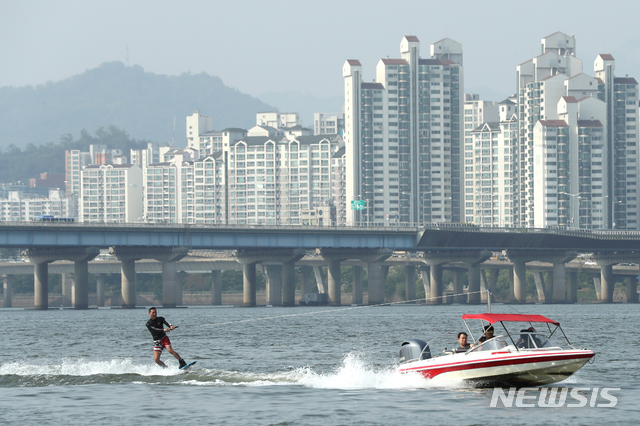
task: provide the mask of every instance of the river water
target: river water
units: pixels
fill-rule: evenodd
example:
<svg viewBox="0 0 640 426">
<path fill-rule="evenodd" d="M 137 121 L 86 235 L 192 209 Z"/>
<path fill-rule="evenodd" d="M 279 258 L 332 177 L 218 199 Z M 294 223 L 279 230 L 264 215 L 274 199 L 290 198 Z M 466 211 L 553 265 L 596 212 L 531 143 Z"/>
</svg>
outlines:
<svg viewBox="0 0 640 426">
<path fill-rule="evenodd" d="M 171 368 L 164 370 L 153 363 L 152 339 L 146 328 L 147 310 L 96 309 L 83 311 L 0 309 L 3 343 L 0 353 L 0 423 L 25 425 L 74 424 L 139 424 L 157 421 L 164 424 L 299 425 L 498 424 L 539 424 L 565 421 L 576 424 L 622 423 L 640 419 L 640 364 L 637 328 L 640 323 L 640 304 L 532 305 L 514 307 L 521 313 L 540 314 L 559 321 L 574 346 L 595 350 L 597 358 L 559 386 L 570 388 L 619 388 L 616 407 L 490 408 L 493 389 L 465 389 L 458 383 L 446 383 L 395 373 L 400 342 L 407 338 L 428 338 L 464 330 L 461 314 L 486 312 L 486 306 L 426 306 L 257 308 L 197 307 L 159 310 L 159 314 L 180 327 L 169 335 L 174 348 L 188 361 L 197 360 L 197 364 L 187 373 L 177 371 L 177 361 L 165 351 L 163 358 Z M 492 312 L 515 313 L 512 307 L 494 304 Z"/>
</svg>

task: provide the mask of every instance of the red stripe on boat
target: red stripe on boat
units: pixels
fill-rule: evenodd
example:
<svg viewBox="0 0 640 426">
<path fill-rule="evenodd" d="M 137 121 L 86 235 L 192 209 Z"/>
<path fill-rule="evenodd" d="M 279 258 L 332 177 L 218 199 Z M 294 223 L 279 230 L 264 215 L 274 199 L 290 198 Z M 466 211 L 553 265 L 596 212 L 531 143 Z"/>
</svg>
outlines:
<svg viewBox="0 0 640 426">
<path fill-rule="evenodd" d="M 443 373 L 457 371 L 486 368 L 507 365 L 513 365 L 530 363 L 535 362 L 548 362 L 561 360 L 591 358 L 596 354 L 595 353 L 579 353 L 563 354 L 559 353 L 553 354 L 541 354 L 521 355 L 516 358 L 502 358 L 494 360 L 483 359 L 471 362 L 464 362 L 439 365 L 430 367 L 424 366 L 400 370 L 403 372 L 418 372 L 422 374 L 427 378 L 431 378 Z"/>
</svg>

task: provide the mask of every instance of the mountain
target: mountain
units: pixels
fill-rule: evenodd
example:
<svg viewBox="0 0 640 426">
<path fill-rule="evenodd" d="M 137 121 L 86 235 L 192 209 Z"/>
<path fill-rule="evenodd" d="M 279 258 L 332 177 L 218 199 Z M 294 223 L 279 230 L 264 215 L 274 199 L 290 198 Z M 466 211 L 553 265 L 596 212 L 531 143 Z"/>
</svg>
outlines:
<svg viewBox="0 0 640 426">
<path fill-rule="evenodd" d="M 186 146 L 185 118 L 196 110 L 213 118 L 214 129 L 218 130 L 228 127 L 250 128 L 255 125 L 255 113 L 263 111 L 272 111 L 276 109 L 257 99 L 224 85 L 220 78 L 203 73 L 198 74 L 184 73 L 178 76 L 168 76 L 145 72 L 141 66 L 126 66 L 121 62 L 107 62 L 98 67 L 61 81 L 34 86 L 0 88 L 0 149 L 12 144 L 21 148 L 30 143 L 38 145 L 58 140 L 61 136 L 69 134 L 78 135 L 83 128 L 92 133 L 101 127 L 115 126 L 126 131 L 132 138 L 161 142 L 174 140 L 176 146 Z"/>
</svg>

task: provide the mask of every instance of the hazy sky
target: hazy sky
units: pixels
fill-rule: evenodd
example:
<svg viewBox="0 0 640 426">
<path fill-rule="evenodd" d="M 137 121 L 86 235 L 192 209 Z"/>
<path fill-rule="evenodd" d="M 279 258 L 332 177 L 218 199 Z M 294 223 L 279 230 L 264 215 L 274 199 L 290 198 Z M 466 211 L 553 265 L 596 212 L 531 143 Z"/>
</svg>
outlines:
<svg viewBox="0 0 640 426">
<path fill-rule="evenodd" d="M 204 72 L 221 77 L 225 84 L 256 97 L 267 92 L 300 91 L 323 97 L 341 96 L 343 92 L 342 65 L 346 59 L 359 59 L 363 64 L 365 80 L 371 81 L 378 60 L 384 56 L 399 57 L 399 44 L 404 35 L 416 35 L 421 41 L 421 57 L 429 57 L 429 44 L 447 36 L 463 44 L 466 88 L 487 87 L 486 92 L 506 95 L 514 92 L 515 66 L 540 53 L 540 38 L 558 31 L 576 35 L 577 56 L 585 62 L 585 72 L 593 75 L 593 61 L 597 53 L 612 53 L 617 61 L 616 74 L 633 76 L 640 80 L 639 0 L 592 1 L 538 0 L 532 3 L 510 0 L 482 1 L 364 1 L 227 1 L 130 1 L 22 1 L 0 0 L 0 86 L 35 85 L 66 78 L 109 61 L 119 60 L 127 63 L 141 65 L 146 71 L 172 75 Z"/>
</svg>

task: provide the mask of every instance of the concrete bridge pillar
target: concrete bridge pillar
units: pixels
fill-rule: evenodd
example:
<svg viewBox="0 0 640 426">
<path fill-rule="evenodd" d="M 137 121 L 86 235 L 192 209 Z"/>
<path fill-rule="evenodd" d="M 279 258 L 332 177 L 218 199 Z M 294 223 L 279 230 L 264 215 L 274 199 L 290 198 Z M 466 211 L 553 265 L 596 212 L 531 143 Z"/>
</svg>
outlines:
<svg viewBox="0 0 640 426">
<path fill-rule="evenodd" d="M 363 298 L 362 277 L 363 269 L 361 265 L 360 267 L 356 265 L 352 267 L 353 280 L 352 303 L 360 305 L 363 304 Z"/>
<path fill-rule="evenodd" d="M 182 283 L 187 273 L 178 274 L 177 269 L 177 262 L 183 258 L 188 254 L 188 248 L 184 247 L 158 247 L 156 248 L 145 248 L 144 253 L 144 258 L 152 258 L 162 263 L 162 299 L 163 307 L 170 308 L 182 305 Z"/>
<path fill-rule="evenodd" d="M 122 308 L 131 309 L 136 307 L 136 277 L 135 262 L 134 258 L 129 260 L 121 260 L 121 284 L 122 304 Z"/>
<path fill-rule="evenodd" d="M 405 293 L 405 300 L 411 303 L 415 303 L 416 295 L 416 270 L 415 266 L 407 265 L 406 268 Z"/>
<path fill-rule="evenodd" d="M 548 295 L 548 288 L 549 286 L 545 279 L 542 271 L 534 271 L 533 273 L 537 291 L 538 301 L 540 303 L 548 303 L 549 298 Z"/>
<path fill-rule="evenodd" d="M 430 300 L 426 303 L 436 305 L 442 304 L 443 289 L 442 274 L 443 269 L 441 264 L 430 264 L 430 275 L 429 279 L 430 283 Z"/>
<path fill-rule="evenodd" d="M 464 292 L 464 270 L 455 268 L 453 271 L 453 286 L 454 296 L 453 301 L 454 303 L 463 304 L 467 303 L 467 296 Z"/>
<path fill-rule="evenodd" d="M 552 298 L 553 303 L 564 303 L 567 301 L 566 280 L 566 268 L 564 262 L 558 262 L 553 264 L 553 300 Z"/>
<path fill-rule="evenodd" d="M 96 257 L 99 253 L 99 249 L 93 247 L 81 248 L 62 248 L 40 249 L 26 249 L 22 254 L 29 259 L 29 261 L 35 265 L 34 270 L 34 309 L 48 309 L 48 263 L 58 260 L 69 260 L 75 262 L 80 262 L 80 264 L 75 266 L 80 276 L 84 281 L 75 290 L 76 296 L 71 297 L 73 304 L 79 309 L 86 309 L 88 304 L 88 292 L 87 287 L 88 271 L 82 262 L 87 262 Z"/>
<path fill-rule="evenodd" d="M 367 262 L 368 282 L 368 305 L 375 305 L 380 304 L 384 302 L 384 294 L 382 288 L 382 279 L 381 266 L 380 262 Z"/>
<path fill-rule="evenodd" d="M 627 303 L 638 303 L 638 294 L 637 290 L 638 280 L 636 277 L 626 276 L 626 297 Z"/>
<path fill-rule="evenodd" d="M 74 263 L 74 290 L 72 293 L 72 303 L 75 309 L 88 309 L 88 279 L 89 275 L 88 270 L 88 260 L 76 260 Z"/>
<path fill-rule="evenodd" d="M 428 267 L 422 267 L 420 270 L 420 274 L 425 292 L 425 303 L 428 303 L 430 299 L 431 295 L 431 289 L 429 275 L 430 277 L 430 272 Z"/>
<path fill-rule="evenodd" d="M 301 297 L 304 298 L 304 295 L 310 292 L 311 286 L 312 285 L 313 267 L 309 266 L 301 266 Z"/>
<path fill-rule="evenodd" d="M 61 276 L 61 291 L 62 295 L 61 300 L 61 307 L 72 307 L 72 302 L 74 290 L 74 273 L 62 273 Z"/>
<path fill-rule="evenodd" d="M 212 281 L 211 292 L 212 296 L 212 300 L 211 305 L 222 305 L 222 270 L 212 270 L 211 275 Z"/>
<path fill-rule="evenodd" d="M 327 294 L 327 284 L 326 286 L 324 275 L 323 277 L 321 266 L 313 266 L 313 270 L 316 282 L 317 289 L 319 294 Z"/>
<path fill-rule="evenodd" d="M 350 249 L 337 249 L 333 250 L 322 249 L 320 252 L 326 260 L 331 256 L 331 260 L 336 259 L 344 260 L 349 259 L 357 259 L 361 260 L 367 264 L 368 280 L 368 304 L 372 305 L 384 303 L 384 281 L 389 268 L 380 263 L 387 259 L 394 251 L 390 249 L 360 249 L 356 250 Z M 362 303 L 362 297 L 358 302 L 357 287 L 363 288 L 354 282 L 354 303 Z M 334 273 L 339 276 L 339 268 L 337 268 Z M 357 279 L 354 273 L 354 281 Z M 330 271 L 329 276 L 334 274 Z"/>
<path fill-rule="evenodd" d="M 340 260 L 330 260 L 328 266 L 328 289 L 329 305 L 341 305 L 341 273 Z"/>
<path fill-rule="evenodd" d="M 121 307 L 125 309 L 132 309 L 136 307 L 136 299 L 137 295 L 136 288 L 136 278 L 135 261 L 144 257 L 143 252 L 146 247 L 122 247 L 110 247 L 110 254 L 112 255 L 121 262 L 121 288 L 122 302 Z"/>
<path fill-rule="evenodd" d="M 248 307 L 256 307 L 256 262 L 250 263 L 243 263 L 243 306 Z"/>
<path fill-rule="evenodd" d="M 578 273 L 574 271 L 568 272 L 567 291 L 567 303 L 577 303 L 577 277 Z"/>
<path fill-rule="evenodd" d="M 472 264 L 468 269 L 468 304 L 479 304 L 481 299 L 480 291 L 481 283 L 481 279 L 480 275 L 481 271 L 479 264 Z"/>
<path fill-rule="evenodd" d="M 364 249 L 360 250 L 344 249 L 319 249 L 318 253 L 328 262 L 327 285 L 328 299 L 330 304 L 335 305 L 341 305 L 341 273 L 340 262 L 349 259 L 359 259 L 367 263 L 369 276 L 368 281 L 368 304 L 378 304 L 384 302 L 384 295 L 383 284 L 385 277 L 384 266 L 379 264 L 382 261 L 387 258 L 392 254 L 392 250 L 386 249 Z M 362 297 L 357 295 L 358 286 L 354 281 L 354 299 L 353 303 L 362 303 Z M 380 265 L 374 266 L 375 262 Z M 359 287 L 361 293 L 361 282 Z"/>
<path fill-rule="evenodd" d="M 295 260 L 290 260 L 282 263 L 282 305 L 288 307 L 295 306 Z"/>
<path fill-rule="evenodd" d="M 380 281 L 380 291 L 382 296 L 383 302 L 384 300 L 384 295 L 390 266 L 388 265 L 381 264 L 380 269 L 381 278 Z"/>
<path fill-rule="evenodd" d="M 162 261 L 162 306 L 165 308 L 175 308 L 177 305 L 177 266 L 175 261 Z"/>
<path fill-rule="evenodd" d="M 601 264 L 601 282 L 600 301 L 610 303 L 613 301 L 613 295 L 615 283 L 615 279 L 613 273 L 612 264 Z"/>
<path fill-rule="evenodd" d="M 462 262 L 468 265 L 469 286 L 469 292 L 475 291 L 476 293 L 467 295 L 467 299 L 468 303 L 479 303 L 480 299 L 480 274 L 479 265 L 483 262 L 491 257 L 492 252 L 487 250 L 460 250 L 455 252 L 445 251 L 440 252 L 436 251 L 424 253 L 425 263 L 429 265 L 431 269 L 430 278 L 431 290 L 430 295 L 432 304 L 439 304 L 443 303 L 442 299 L 443 291 L 442 274 L 443 264 L 454 262 Z"/>
<path fill-rule="evenodd" d="M 508 269 L 509 281 L 509 291 L 508 302 L 512 302 L 517 299 L 515 299 L 515 295 L 514 282 L 515 282 L 514 275 L 514 271 L 513 267 Z"/>
<path fill-rule="evenodd" d="M 481 303 L 487 303 L 488 294 L 487 291 L 488 290 L 493 293 L 497 285 L 500 269 L 490 269 L 488 279 L 484 270 L 481 270 L 480 279 L 481 277 Z"/>
<path fill-rule="evenodd" d="M 184 284 L 185 284 L 188 277 L 188 273 L 184 271 L 182 271 L 177 273 L 176 286 L 176 302 L 177 306 L 181 306 L 184 304 L 183 301 L 183 290 Z"/>
<path fill-rule="evenodd" d="M 12 307 L 12 279 L 11 275 L 3 275 L 3 307 L 7 308 Z"/>
<path fill-rule="evenodd" d="M 525 263 L 534 259 L 540 262 L 554 263 L 554 268 L 553 272 L 545 282 L 541 274 L 537 274 L 536 282 L 538 291 L 538 300 L 544 299 L 546 304 L 554 302 L 562 303 L 566 301 L 566 293 L 565 264 L 573 259 L 577 256 L 577 252 L 564 250 L 545 250 L 544 252 L 528 250 L 508 250 L 507 255 L 514 265 L 514 295 L 517 302 L 524 303 L 526 300 L 526 268 Z"/>
<path fill-rule="evenodd" d="M 281 306 L 282 304 L 282 265 L 263 265 L 266 276 L 266 305 Z"/>
<path fill-rule="evenodd" d="M 597 300 L 601 300 L 601 276 L 599 275 L 593 275 L 592 279 L 593 277 L 594 288 L 596 292 L 596 294 Z"/>
<path fill-rule="evenodd" d="M 39 262 L 34 264 L 34 309 L 39 310 L 48 310 L 48 262 Z"/>
<path fill-rule="evenodd" d="M 519 303 L 526 303 L 526 260 L 518 260 L 510 258 L 513 264 L 514 284 L 514 293 L 515 301 Z"/>
<path fill-rule="evenodd" d="M 105 290 L 104 275 L 102 274 L 97 274 L 96 277 L 96 302 L 97 306 L 104 306 L 105 302 L 104 292 Z"/>
<path fill-rule="evenodd" d="M 242 250 L 235 252 L 239 262 L 243 264 L 243 270 L 244 280 L 243 284 L 244 296 L 244 300 L 243 305 L 249 307 L 256 306 L 256 286 L 255 263 L 263 263 L 267 272 L 267 304 L 275 305 L 282 305 L 285 301 L 287 306 L 293 306 L 295 299 L 295 262 L 305 255 L 307 251 L 300 249 L 277 249 L 263 250 L 258 249 L 254 250 Z M 283 274 L 287 281 L 283 286 Z M 277 262 L 279 265 L 272 265 Z M 254 266 L 246 266 L 252 264 Z"/>
</svg>

